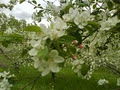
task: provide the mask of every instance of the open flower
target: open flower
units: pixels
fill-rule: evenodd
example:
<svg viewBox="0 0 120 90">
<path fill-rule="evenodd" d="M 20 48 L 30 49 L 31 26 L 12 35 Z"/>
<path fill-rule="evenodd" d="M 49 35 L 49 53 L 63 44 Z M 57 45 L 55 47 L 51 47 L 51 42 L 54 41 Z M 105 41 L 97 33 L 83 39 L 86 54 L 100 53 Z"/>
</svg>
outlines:
<svg viewBox="0 0 120 90">
<path fill-rule="evenodd" d="M 55 20 L 54 24 L 56 29 L 60 29 L 61 30 L 69 28 L 68 27 L 66 23 L 59 17 L 58 16 Z"/>
<path fill-rule="evenodd" d="M 111 18 L 107 18 L 109 19 L 105 21 L 105 20 L 99 22 L 101 25 L 100 31 L 101 29 L 101 31 L 108 30 L 109 30 L 119 22 L 120 22 L 120 19 L 119 21 L 117 17 L 113 17 Z"/>
<path fill-rule="evenodd" d="M 68 14 L 64 14 L 63 17 L 64 21 L 66 21 L 66 22 L 71 20 L 77 16 L 79 15 L 79 13 L 78 8 L 75 9 L 71 8 L 70 7 L 69 12 Z"/>
<path fill-rule="evenodd" d="M 37 58 L 33 58 L 35 63 L 34 62 L 34 67 L 37 68 L 39 68 L 37 69 L 43 73 L 40 75 L 44 76 L 48 74 L 50 72 L 55 72 L 53 73 L 59 72 L 60 69 L 59 68 L 58 64 L 64 62 L 64 58 L 58 55 L 58 51 L 56 50 L 51 50 L 49 54 L 49 57 L 47 61 L 45 60 L 40 60 Z"/>
<path fill-rule="evenodd" d="M 89 10 L 81 12 L 81 14 L 79 14 L 79 15 L 75 17 L 74 22 L 77 26 L 78 24 L 78 27 L 82 29 L 82 27 L 83 29 L 85 25 L 86 26 L 88 22 L 88 21 L 92 20 L 93 16 L 91 14 L 90 16 L 90 11 Z"/>
<path fill-rule="evenodd" d="M 63 30 L 59 30 L 59 31 L 55 29 L 51 29 L 49 32 L 49 37 L 50 35 L 51 40 L 56 39 L 64 35 L 65 35 L 65 31 Z"/>
</svg>

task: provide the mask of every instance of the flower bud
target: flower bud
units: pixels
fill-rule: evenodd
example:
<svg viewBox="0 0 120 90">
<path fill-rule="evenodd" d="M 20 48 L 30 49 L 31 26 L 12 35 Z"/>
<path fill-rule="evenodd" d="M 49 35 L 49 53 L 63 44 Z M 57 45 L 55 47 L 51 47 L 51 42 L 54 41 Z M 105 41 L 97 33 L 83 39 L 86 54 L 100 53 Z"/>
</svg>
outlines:
<svg viewBox="0 0 120 90">
<path fill-rule="evenodd" d="M 78 42 L 79 41 L 75 40 L 71 43 L 74 45 L 78 44 Z"/>
<path fill-rule="evenodd" d="M 76 55 L 72 55 L 72 59 L 76 60 L 77 58 L 77 56 Z"/>
<path fill-rule="evenodd" d="M 81 44 L 77 47 L 80 48 L 82 49 L 83 48 L 83 44 Z"/>
</svg>

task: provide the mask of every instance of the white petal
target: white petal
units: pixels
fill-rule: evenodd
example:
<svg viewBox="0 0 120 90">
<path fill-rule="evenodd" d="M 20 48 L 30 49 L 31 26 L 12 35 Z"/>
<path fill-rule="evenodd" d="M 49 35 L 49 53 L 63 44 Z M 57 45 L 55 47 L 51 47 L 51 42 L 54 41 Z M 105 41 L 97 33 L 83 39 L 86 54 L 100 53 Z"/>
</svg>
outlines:
<svg viewBox="0 0 120 90">
<path fill-rule="evenodd" d="M 44 24 L 40 24 L 40 28 L 41 28 L 43 33 L 46 34 L 47 32 L 47 28 Z"/>
<path fill-rule="evenodd" d="M 40 64 L 39 60 L 35 60 L 34 63 L 34 67 L 37 68 L 38 68 Z"/>
<path fill-rule="evenodd" d="M 71 19 L 71 15 L 70 14 L 67 14 L 63 15 L 64 22 L 65 21 L 70 21 Z"/>
<path fill-rule="evenodd" d="M 30 43 L 32 47 L 38 47 L 40 45 L 41 41 L 42 40 L 35 41 L 37 40 L 31 40 Z"/>
<path fill-rule="evenodd" d="M 58 30 L 58 37 L 60 37 L 64 35 L 65 35 L 65 31 L 64 30 L 60 30 L 59 32 Z"/>
<path fill-rule="evenodd" d="M 79 64 L 79 60 L 76 60 L 71 63 L 74 65 L 75 65 Z"/>
<path fill-rule="evenodd" d="M 36 56 L 38 51 L 37 50 L 33 48 L 34 49 L 32 49 L 28 52 L 30 56 Z"/>
<path fill-rule="evenodd" d="M 49 70 L 51 69 L 47 68 L 42 72 L 41 76 L 45 76 L 51 71 Z"/>
<path fill-rule="evenodd" d="M 72 14 L 74 10 L 73 8 L 70 8 L 69 11 L 70 14 Z"/>
<path fill-rule="evenodd" d="M 49 54 L 51 57 L 58 56 L 58 51 L 56 50 L 51 50 Z"/>
<path fill-rule="evenodd" d="M 59 68 L 56 63 L 52 62 L 53 63 L 50 63 L 49 67 L 52 72 L 59 72 Z"/>
<path fill-rule="evenodd" d="M 53 58 L 55 63 L 60 63 L 64 62 L 64 58 L 60 56 L 57 56 Z"/>
</svg>

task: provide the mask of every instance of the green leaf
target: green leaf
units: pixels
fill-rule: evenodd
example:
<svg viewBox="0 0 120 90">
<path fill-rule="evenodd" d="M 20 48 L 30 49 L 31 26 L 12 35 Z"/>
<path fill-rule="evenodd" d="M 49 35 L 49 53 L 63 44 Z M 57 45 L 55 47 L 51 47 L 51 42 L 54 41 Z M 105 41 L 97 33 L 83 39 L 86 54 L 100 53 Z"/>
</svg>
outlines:
<svg viewBox="0 0 120 90">
<path fill-rule="evenodd" d="M 24 2 L 26 0 L 20 0 L 20 2 L 19 0 L 20 4 Z"/>
<path fill-rule="evenodd" d="M 113 28 L 113 31 L 117 31 L 120 32 L 120 23 L 118 23 L 117 22 L 116 27 Z"/>
<path fill-rule="evenodd" d="M 91 35 L 94 33 L 94 32 L 92 27 L 88 25 L 84 27 L 86 28 L 84 29 L 88 30 L 90 36 Z"/>
<path fill-rule="evenodd" d="M 43 48 L 45 49 L 40 49 L 38 52 L 38 57 L 41 59 L 45 59 L 45 61 L 48 57 L 48 54 L 49 52 L 47 47 Z"/>
<path fill-rule="evenodd" d="M 37 4 L 37 2 L 35 0 L 31 1 L 35 4 Z"/>
<path fill-rule="evenodd" d="M 5 48 L 7 48 L 9 44 L 9 42 L 5 41 L 3 41 L 2 44 Z"/>
<path fill-rule="evenodd" d="M 74 39 L 75 41 L 75 37 L 68 35 L 66 35 L 61 37 L 57 40 L 61 43 L 66 44 L 71 44 Z"/>
<path fill-rule="evenodd" d="M 30 47 L 23 49 L 21 55 L 22 57 L 26 55 L 27 54 L 28 54 L 29 49 L 30 51 Z"/>
<path fill-rule="evenodd" d="M 77 40 L 78 41 L 78 45 L 82 43 L 82 38 L 80 33 L 79 35 L 79 30 L 74 33 L 69 34 L 74 37 L 76 38 L 73 40 Z"/>
<path fill-rule="evenodd" d="M 120 0 L 111 0 L 116 4 L 120 4 Z"/>
<path fill-rule="evenodd" d="M 88 4 L 86 3 L 79 3 L 77 4 L 81 7 L 88 6 Z"/>
<path fill-rule="evenodd" d="M 85 76 L 89 70 L 90 69 L 88 65 L 84 64 L 82 66 L 81 73 L 84 77 Z"/>
<path fill-rule="evenodd" d="M 26 27 L 25 26 L 24 31 L 35 32 L 41 32 L 41 28 L 35 25 L 31 25 Z"/>
<path fill-rule="evenodd" d="M 2 37 L 3 37 L 3 41 L 11 43 L 12 41 L 12 43 L 16 42 L 20 42 L 20 43 L 24 41 L 24 37 L 22 35 L 16 34 L 3 34 Z"/>
<path fill-rule="evenodd" d="M 4 47 L 9 47 L 7 46 L 11 43 L 22 43 L 24 41 L 24 37 L 18 34 L 5 34 L 1 35 L 0 34 L 0 38 L 2 36 L 1 41 L 1 42 Z"/>
<path fill-rule="evenodd" d="M 71 47 L 70 45 L 69 50 L 72 54 L 75 54 L 76 52 L 76 48 L 72 46 Z"/>
<path fill-rule="evenodd" d="M 101 26 L 95 21 L 88 21 L 88 25 L 90 25 L 95 28 L 99 28 Z"/>
<path fill-rule="evenodd" d="M 113 7 L 113 3 L 110 1 L 107 2 L 108 8 L 110 11 Z"/>
<path fill-rule="evenodd" d="M 50 38 L 49 37 L 46 41 L 45 46 L 47 46 L 49 49 L 52 44 L 52 42 Z"/>
</svg>

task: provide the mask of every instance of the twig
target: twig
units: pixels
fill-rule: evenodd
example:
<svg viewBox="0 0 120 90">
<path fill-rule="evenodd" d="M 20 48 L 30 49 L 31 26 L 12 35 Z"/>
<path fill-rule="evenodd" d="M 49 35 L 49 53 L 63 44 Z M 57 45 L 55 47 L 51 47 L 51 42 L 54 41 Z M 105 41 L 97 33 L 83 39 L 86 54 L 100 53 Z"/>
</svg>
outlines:
<svg viewBox="0 0 120 90">
<path fill-rule="evenodd" d="M 12 60 L 13 61 L 10 57 L 7 56 L 1 48 L 0 49 L 0 54 L 1 54 L 7 58 L 8 59 Z"/>
<path fill-rule="evenodd" d="M 23 90 L 28 86 L 33 83 L 31 90 L 32 90 L 36 81 L 41 75 L 40 73 L 36 78 L 27 84 L 23 87 L 20 89 Z"/>
<path fill-rule="evenodd" d="M 114 65 L 107 63 L 106 67 L 109 69 L 115 74 L 119 76 L 120 76 L 120 71 L 118 71 Z"/>
<path fill-rule="evenodd" d="M 99 31 L 97 31 L 92 41 L 90 42 L 94 41 L 96 36 L 97 36 L 98 32 Z"/>
</svg>

